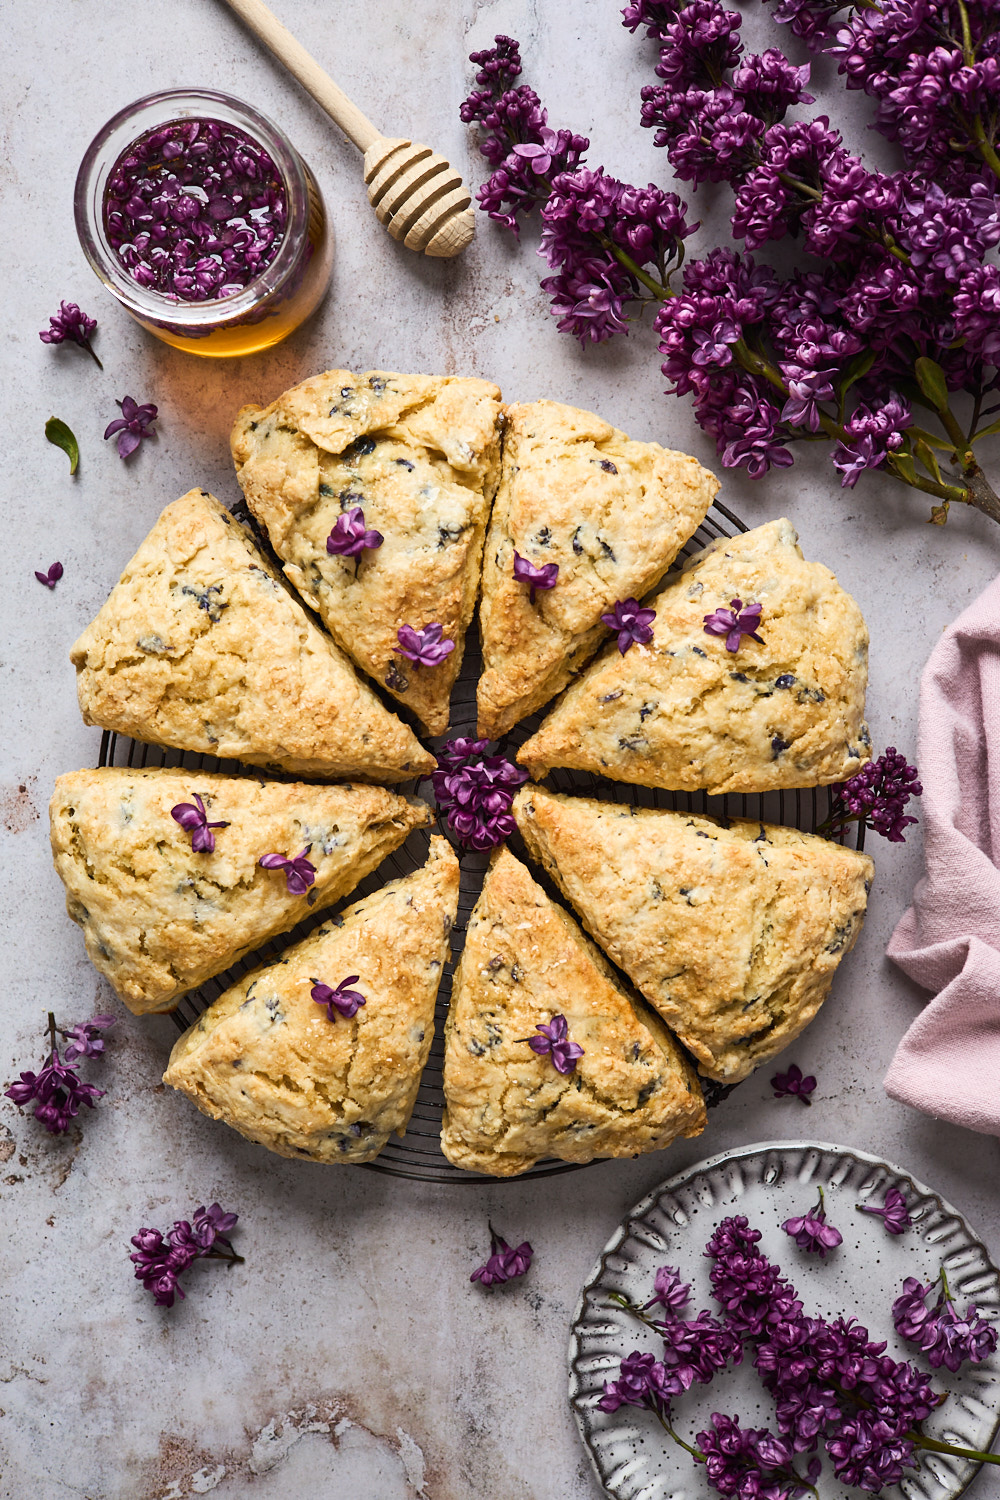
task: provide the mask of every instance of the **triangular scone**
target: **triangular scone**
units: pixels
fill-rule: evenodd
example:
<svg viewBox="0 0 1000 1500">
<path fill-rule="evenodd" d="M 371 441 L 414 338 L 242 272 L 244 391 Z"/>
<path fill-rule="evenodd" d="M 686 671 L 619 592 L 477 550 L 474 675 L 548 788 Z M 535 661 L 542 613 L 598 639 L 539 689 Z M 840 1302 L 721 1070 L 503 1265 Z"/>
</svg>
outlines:
<svg viewBox="0 0 1000 1500">
<path fill-rule="evenodd" d="M 195 489 L 166 508 L 125 570 L 104 606 L 71 649 L 83 720 L 146 741 L 308 775 L 402 781 L 429 771 L 435 763 L 411 731 L 386 709 L 343 654 L 275 576 L 246 533 L 213 496 Z"/>
<path fill-rule="evenodd" d="M 280 1155 L 329 1163 L 365 1162 L 376 1156 L 393 1132 L 404 1135 L 433 1038 L 435 1002 L 457 910 L 460 867 L 446 839 L 434 837 L 426 865 L 365 898 L 283 953 L 280 961 L 255 970 L 220 996 L 174 1046 L 163 1081 L 188 1095 L 201 1110 Z M 353 1017 L 333 1019 L 310 995 L 317 981 L 332 990 L 352 974 L 359 978 L 349 987 L 366 998 Z"/>
<path fill-rule="evenodd" d="M 659 1019 L 623 989 L 606 960 L 567 913 L 554 903 L 513 855 L 504 849 L 495 854 L 468 928 L 464 950 L 454 978 L 446 1032 L 442 1148 L 457 1166 L 498 1176 L 517 1175 L 545 1156 L 585 1163 L 596 1157 L 622 1157 L 664 1148 L 679 1135 L 695 1136 L 705 1128 L 705 1107 L 698 1078 Z M 567 1018 L 569 1039 L 585 1049 L 572 1072 L 562 1075 L 549 1057 L 536 1055 L 526 1041 L 559 1013 Z"/>
<path fill-rule="evenodd" d="M 65 886 L 68 915 L 82 926 L 88 955 L 133 1013 L 171 1010 L 184 993 L 295 924 L 311 911 L 342 899 L 416 828 L 431 822 L 428 805 L 375 786 L 324 786 L 282 783 L 185 770 L 102 768 L 59 776 L 50 805 L 51 842 L 55 867 Z M 191 835 L 170 816 L 173 806 L 192 803 L 195 793 L 202 798 L 209 821 L 228 825 L 214 831 L 215 852 L 194 852 Z M 261 868 L 257 859 L 271 852 L 294 858 L 307 851 L 316 881 L 305 895 L 289 894 L 284 871 Z"/>
<path fill-rule="evenodd" d="M 486 545 L 480 615 L 484 669 L 478 685 L 479 733 L 493 739 L 545 704 L 577 674 L 609 634 L 600 617 L 618 601 L 641 596 L 661 580 L 680 549 L 701 523 L 720 484 L 690 456 L 632 440 L 592 413 L 546 400 L 507 407 L 501 479 Z M 530 597 L 529 587 L 514 578 L 514 551 L 536 567 L 555 563 L 559 570 L 556 586 Z"/>
<path fill-rule="evenodd" d="M 721 538 L 689 561 L 681 575 L 647 603 L 657 612 L 649 645 L 632 644 L 624 655 L 611 645 L 567 692 L 517 756 L 538 781 L 554 766 L 587 769 L 616 780 L 676 790 L 705 789 L 712 793 L 753 792 L 836 783 L 853 776 L 870 757 L 871 740 L 864 719 L 869 634 L 858 606 L 825 565 L 804 561 L 792 524 L 780 519 L 732 538 Z M 728 651 L 725 636 L 705 633 L 705 618 L 734 600 L 762 604 L 757 643 L 744 634 L 737 652 Z"/>
<path fill-rule="evenodd" d="M 701 1073 L 730 1084 L 785 1047 L 814 1017 L 827 994 L 836 968 L 860 932 L 874 870 L 870 857 L 817 836 L 755 822 L 734 822 L 727 828 L 707 818 L 559 795 L 528 785 L 516 797 L 513 810 L 527 846 L 567 896 L 596 940 L 626 973 L 698 1060 Z"/>
<path fill-rule="evenodd" d="M 370 675 L 417 715 L 430 735 L 444 733 L 449 721 L 449 697 L 461 666 L 465 636 L 476 603 L 485 530 L 499 466 L 500 390 L 484 380 L 333 370 L 304 382 L 264 409 L 244 407 L 239 414 L 231 440 L 237 475 L 253 515 L 262 524 L 292 583 L 319 614 L 339 645 Z M 416 667 L 395 651 L 401 624 L 420 630 L 436 621 L 456 648 L 440 665 Z M 328 554 L 327 541 L 338 518 L 360 506 L 366 528 L 381 532 L 383 543 L 356 558 Z"/>
</svg>

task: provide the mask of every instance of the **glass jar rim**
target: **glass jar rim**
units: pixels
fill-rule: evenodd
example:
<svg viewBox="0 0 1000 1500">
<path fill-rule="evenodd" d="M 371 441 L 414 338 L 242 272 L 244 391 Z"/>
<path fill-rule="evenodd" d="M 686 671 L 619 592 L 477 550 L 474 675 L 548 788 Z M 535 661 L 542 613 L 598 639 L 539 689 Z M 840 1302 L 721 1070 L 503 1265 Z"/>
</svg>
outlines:
<svg viewBox="0 0 1000 1500">
<path fill-rule="evenodd" d="M 238 322 L 259 306 L 262 299 L 279 292 L 290 277 L 296 274 L 307 236 L 309 217 L 309 188 L 304 163 L 280 128 L 252 106 L 220 91 L 198 88 L 175 88 L 146 95 L 117 112 L 99 131 L 86 150 L 75 182 L 74 215 L 81 247 L 93 270 L 128 310 L 141 319 L 200 329 Z M 286 192 L 287 216 L 284 235 L 274 259 L 247 285 L 231 297 L 197 301 L 174 300 L 135 282 L 109 243 L 104 221 L 104 196 L 108 176 L 123 152 L 145 132 L 179 119 L 218 118 L 243 130 L 268 152 L 280 174 Z"/>
</svg>

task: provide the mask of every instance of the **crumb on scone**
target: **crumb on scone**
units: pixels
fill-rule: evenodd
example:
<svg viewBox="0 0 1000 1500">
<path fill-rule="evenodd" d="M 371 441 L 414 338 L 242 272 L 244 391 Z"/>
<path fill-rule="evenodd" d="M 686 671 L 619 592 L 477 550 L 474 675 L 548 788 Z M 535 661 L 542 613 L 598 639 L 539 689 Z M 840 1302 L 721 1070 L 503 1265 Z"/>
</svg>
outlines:
<svg viewBox="0 0 1000 1500">
<path fill-rule="evenodd" d="M 207 491 L 194 490 L 165 508 L 100 611 L 71 649 L 83 720 L 143 741 L 318 777 L 356 777 L 378 781 L 405 781 L 430 770 L 435 763 L 409 728 L 386 709 L 343 654 L 279 580 L 239 523 Z"/>
<path fill-rule="evenodd" d="M 690 456 L 631 439 L 594 414 L 548 400 L 507 406 L 501 476 L 484 554 L 481 623 L 484 668 L 478 687 L 479 734 L 494 739 L 551 699 L 571 681 L 609 635 L 600 618 L 619 601 L 642 596 L 662 579 L 679 551 L 701 523 L 719 487 L 717 479 Z M 559 568 L 556 586 L 530 596 L 528 588 L 514 578 L 514 552 L 537 568 L 553 563 Z"/>
<path fill-rule="evenodd" d="M 696 1075 L 659 1019 L 621 987 L 609 964 L 568 914 L 555 904 L 508 849 L 496 851 L 468 928 L 464 950 L 454 977 L 446 1033 L 442 1149 L 454 1165 L 498 1176 L 516 1175 L 544 1156 L 581 1162 L 663 1149 L 679 1135 L 698 1135 L 706 1123 L 703 1097 Z M 549 1023 L 557 1013 L 566 1016 L 570 1039 L 584 1048 L 572 1072 L 564 1075 L 527 1045 L 538 1023 Z"/>
<path fill-rule="evenodd" d="M 51 845 L 56 869 L 65 886 L 68 915 L 82 927 L 88 956 L 134 1013 L 171 1010 L 181 995 L 308 915 L 343 898 L 415 829 L 431 822 L 428 805 L 375 786 L 317 786 L 185 770 L 104 768 L 59 776 L 50 805 Z M 194 852 L 191 835 L 172 818 L 171 809 L 198 794 L 210 820 L 228 825 L 216 831 L 214 853 Z M 283 872 L 259 867 L 259 857 L 273 851 L 293 858 L 304 851 L 315 870 L 315 882 L 305 895 L 291 895 Z"/>
<path fill-rule="evenodd" d="M 500 390 L 480 379 L 334 370 L 306 380 L 265 408 L 243 407 L 230 438 L 239 481 L 251 510 L 283 562 L 285 573 L 341 646 L 366 673 L 417 714 L 430 735 L 446 730 L 450 693 L 462 665 L 465 637 L 477 598 L 486 524 L 497 481 L 500 444 Z M 401 624 L 420 630 L 435 621 L 455 644 L 454 652 L 436 666 L 415 666 L 395 651 Z M 361 508 L 365 527 L 381 534 L 382 543 L 353 556 L 328 553 L 327 542 L 338 519 Z"/>
<path fill-rule="evenodd" d="M 457 910 L 460 867 L 446 840 L 433 836 L 425 866 L 364 898 L 283 953 L 279 961 L 253 971 L 219 997 L 175 1045 L 163 1081 L 186 1094 L 203 1112 L 280 1155 L 330 1164 L 371 1161 L 393 1133 L 404 1135 L 433 1038 L 435 1002 Z M 312 997 L 312 986 L 323 982 L 332 990 L 349 975 L 358 975 L 353 987 L 365 1000 L 352 1017 L 331 1017 Z"/>
<path fill-rule="evenodd" d="M 795 829 L 738 820 L 725 827 L 709 818 L 566 796 L 529 785 L 520 790 L 512 807 L 524 841 L 580 915 L 589 933 L 624 971 L 696 1058 L 702 1074 L 725 1083 L 735 1083 L 782 1049 L 812 1020 L 826 997 L 839 962 L 853 947 L 863 922 L 875 865 L 867 855 Z"/>
<path fill-rule="evenodd" d="M 517 756 L 537 781 L 555 766 L 589 770 L 616 780 L 676 790 L 704 789 L 713 793 L 752 792 L 835 783 L 853 776 L 870 757 L 871 741 L 864 717 L 869 636 L 858 605 L 825 565 L 804 561 L 792 524 L 780 519 L 737 536 L 721 538 L 686 562 L 683 572 L 646 603 L 657 612 L 650 643 L 632 645 L 623 656 L 613 644 L 573 683 Z M 734 600 L 763 605 L 756 641 L 744 634 L 737 651 L 728 651 L 725 637 L 706 633 L 704 618 Z"/>
</svg>

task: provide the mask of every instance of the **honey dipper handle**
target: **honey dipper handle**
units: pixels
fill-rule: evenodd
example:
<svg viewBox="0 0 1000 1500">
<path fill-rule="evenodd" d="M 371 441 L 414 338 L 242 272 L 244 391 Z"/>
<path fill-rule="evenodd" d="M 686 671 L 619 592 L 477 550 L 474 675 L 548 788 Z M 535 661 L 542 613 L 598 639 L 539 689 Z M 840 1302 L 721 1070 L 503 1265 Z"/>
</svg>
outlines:
<svg viewBox="0 0 1000 1500">
<path fill-rule="evenodd" d="M 282 63 L 360 150 L 364 153 L 382 135 L 261 0 L 225 0 L 230 7 Z"/>
</svg>

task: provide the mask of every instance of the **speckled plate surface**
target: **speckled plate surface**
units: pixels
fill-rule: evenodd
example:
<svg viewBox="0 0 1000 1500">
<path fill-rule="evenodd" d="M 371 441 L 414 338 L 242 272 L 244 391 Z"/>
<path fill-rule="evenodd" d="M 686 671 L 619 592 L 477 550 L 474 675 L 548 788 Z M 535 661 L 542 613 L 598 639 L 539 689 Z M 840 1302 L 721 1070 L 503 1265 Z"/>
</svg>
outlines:
<svg viewBox="0 0 1000 1500">
<path fill-rule="evenodd" d="M 652 1294 L 656 1268 L 675 1264 L 693 1287 L 689 1315 L 713 1303 L 704 1248 L 715 1227 L 730 1214 L 744 1214 L 762 1235 L 760 1249 L 780 1265 L 811 1315 L 856 1317 L 894 1358 L 909 1358 L 934 1377 L 934 1389 L 951 1391 L 948 1401 L 923 1424 L 928 1437 L 988 1452 L 1000 1428 L 1000 1353 L 979 1365 L 931 1372 L 917 1351 L 894 1333 L 889 1309 L 907 1275 L 932 1281 L 943 1263 L 956 1301 L 974 1300 L 987 1319 L 1000 1321 L 1000 1275 L 979 1238 L 952 1205 L 898 1167 L 851 1148 L 812 1142 L 776 1142 L 754 1145 L 710 1159 L 665 1182 L 635 1206 L 610 1240 L 582 1293 L 569 1342 L 570 1401 L 599 1480 L 613 1500 L 707 1500 L 714 1495 L 696 1464 L 666 1436 L 651 1412 L 627 1406 L 607 1415 L 597 1405 L 605 1381 L 615 1378 L 621 1358 L 636 1349 L 658 1353 L 657 1337 L 608 1299 L 612 1291 L 644 1303 Z M 723 1372 L 709 1387 L 696 1386 L 675 1404 L 675 1427 L 688 1442 L 708 1425 L 712 1410 L 739 1416 L 743 1425 L 775 1427 L 773 1406 L 750 1363 Z M 884 1500 L 951 1500 L 965 1491 L 982 1466 L 948 1455 L 924 1454 L 898 1485 L 882 1490 Z M 818 1201 L 818 1185 L 824 1188 L 828 1218 L 843 1234 L 843 1244 L 823 1259 L 799 1250 L 779 1226 L 788 1217 L 804 1213 Z M 877 1216 L 856 1212 L 857 1203 L 881 1204 L 891 1186 L 904 1192 L 913 1224 L 901 1237 L 890 1237 Z M 825 1467 L 817 1485 L 822 1500 L 856 1500 L 861 1493 L 834 1480 L 831 1461 L 823 1455 Z M 1000 1493 L 1000 1471 L 989 1466 L 974 1493 L 986 1500 Z"/>
</svg>

